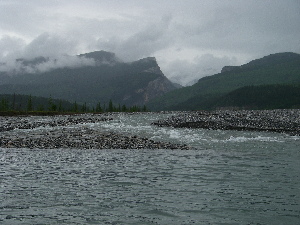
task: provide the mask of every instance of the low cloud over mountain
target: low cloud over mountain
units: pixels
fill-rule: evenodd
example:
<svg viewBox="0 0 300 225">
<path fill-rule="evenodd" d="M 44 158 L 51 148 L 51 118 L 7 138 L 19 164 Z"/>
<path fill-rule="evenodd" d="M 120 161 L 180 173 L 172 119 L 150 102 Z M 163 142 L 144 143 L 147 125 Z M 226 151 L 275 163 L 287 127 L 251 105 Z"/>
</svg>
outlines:
<svg viewBox="0 0 300 225">
<path fill-rule="evenodd" d="M 67 100 L 73 102 L 86 103 L 94 107 L 98 102 L 105 103 L 112 99 L 115 103 L 130 105 L 141 105 L 146 104 L 149 100 L 162 95 L 179 87 L 165 77 L 154 57 L 149 57 L 128 63 L 122 62 L 116 57 L 114 53 L 102 51 L 97 51 L 76 56 L 61 56 L 56 58 L 40 56 L 33 59 L 27 59 L 21 58 L 14 60 L 12 64 L 8 64 L 2 63 L 0 67 L 6 71 L 0 73 L 0 94 L 24 94 L 36 96 L 47 97 L 51 96 L 55 98 Z"/>
<path fill-rule="evenodd" d="M 75 56 L 62 55 L 54 58 L 50 57 L 38 57 L 33 59 L 29 61 L 25 59 L 19 59 L 7 61 L 0 64 L 0 72 L 6 72 L 10 75 L 18 74 L 23 73 L 41 73 L 61 68 L 77 68 L 85 66 L 95 66 L 96 63 L 94 59 L 91 59 L 83 57 Z"/>
<path fill-rule="evenodd" d="M 251 0 L 247 1 L 233 0 L 229 1 L 211 0 L 194 0 L 184 1 L 180 0 L 148 1 L 137 0 L 119 1 L 108 1 L 96 0 L 82 1 L 76 0 L 56 1 L 52 0 L 46 1 L 26 0 L 25 4 L 23 0 L 1 0 L 0 5 L 0 62 L 7 62 L 6 65 L 12 67 L 16 58 L 33 59 L 40 56 L 56 59 L 62 55 L 77 55 L 82 53 L 103 50 L 116 53 L 124 61 L 132 61 L 151 56 L 156 58 L 162 70 L 167 77 L 185 84 L 196 79 L 219 72 L 222 66 L 231 65 L 240 65 L 254 59 L 270 54 L 280 52 L 293 52 L 300 53 L 299 41 L 300 31 L 300 2 L 295 0 L 281 1 L 283 0 L 261 1 Z M 47 67 L 61 66 L 61 63 L 53 63 Z M 211 57 L 207 60 L 208 53 Z"/>
</svg>

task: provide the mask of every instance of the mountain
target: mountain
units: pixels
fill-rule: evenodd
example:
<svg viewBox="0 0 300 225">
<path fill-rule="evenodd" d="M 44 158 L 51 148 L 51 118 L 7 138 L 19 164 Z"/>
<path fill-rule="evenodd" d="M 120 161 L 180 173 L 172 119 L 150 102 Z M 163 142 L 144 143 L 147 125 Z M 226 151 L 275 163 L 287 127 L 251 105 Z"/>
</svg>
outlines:
<svg viewBox="0 0 300 225">
<path fill-rule="evenodd" d="M 247 109 L 277 109 L 300 108 L 300 85 L 261 85 L 259 86 L 248 86 L 240 88 L 229 93 L 217 99 L 211 107 L 212 108 L 233 107 Z M 214 102 L 211 100 L 210 104 Z"/>
<path fill-rule="evenodd" d="M 23 94 L 35 96 L 48 97 L 67 100 L 72 102 L 85 103 L 89 105 L 95 105 L 99 102 L 104 103 L 108 103 L 110 99 L 115 103 L 124 104 L 128 106 L 135 105 L 144 105 L 150 100 L 177 88 L 173 83 L 166 78 L 160 69 L 155 58 L 150 57 L 129 63 L 121 62 L 113 53 L 102 51 L 98 51 L 80 55 L 74 58 L 66 57 L 62 59 L 71 61 L 73 66 L 61 66 L 59 59 L 50 61 L 50 58 L 39 57 L 30 61 L 22 59 L 18 59 L 18 63 L 22 66 L 21 72 L 15 72 L 12 74 L 5 72 L 0 73 L 0 94 Z M 60 65 L 60 67 L 52 68 L 56 65 Z M 41 67 L 44 70 L 36 70 Z M 47 65 L 50 69 L 46 71 Z M 28 72 L 29 69 L 34 72 Z"/>
<path fill-rule="evenodd" d="M 247 86 L 272 85 L 279 85 L 300 84 L 300 55 L 295 53 L 278 53 L 263 57 L 263 58 L 254 60 L 246 64 L 239 66 L 228 66 L 223 68 L 221 73 L 199 79 L 197 83 L 191 86 L 172 91 L 163 96 L 156 98 L 149 102 L 148 107 L 153 110 L 194 110 L 207 109 L 212 107 L 213 103 L 223 96 L 237 89 Z"/>
<path fill-rule="evenodd" d="M 246 86 L 235 90 L 223 95 L 219 96 L 211 96 L 209 97 L 205 96 L 192 98 L 185 102 L 177 105 L 175 109 L 178 110 L 189 108 L 196 101 L 201 104 L 201 109 L 211 110 L 218 109 L 253 109 L 257 110 L 270 109 L 279 109 L 300 108 L 300 85 L 260 85 L 258 86 Z"/>
<path fill-rule="evenodd" d="M 114 63 L 121 62 L 121 60 L 120 60 L 116 57 L 115 53 L 103 51 L 96 51 L 94 52 L 87 53 L 83 54 L 80 54 L 79 57 L 83 57 L 91 59 L 94 59 L 96 62 L 101 63 Z"/>
</svg>

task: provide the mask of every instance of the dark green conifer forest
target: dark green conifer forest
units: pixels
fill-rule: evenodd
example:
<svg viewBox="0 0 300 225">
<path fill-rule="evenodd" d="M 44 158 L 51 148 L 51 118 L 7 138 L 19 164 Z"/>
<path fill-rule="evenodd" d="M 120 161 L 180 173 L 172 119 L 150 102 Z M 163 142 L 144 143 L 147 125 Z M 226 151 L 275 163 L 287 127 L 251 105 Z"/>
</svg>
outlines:
<svg viewBox="0 0 300 225">
<path fill-rule="evenodd" d="M 98 102 L 96 106 L 94 107 L 87 106 L 87 103 L 79 104 L 76 101 L 73 103 L 63 100 L 58 99 L 54 99 L 50 96 L 49 98 L 39 97 L 28 95 L 24 95 L 14 94 L 12 95 L 8 94 L 0 95 L 0 112 L 35 112 L 39 112 L 68 113 L 93 113 L 116 112 L 146 112 L 147 110 L 146 106 L 131 106 L 129 107 L 125 105 L 115 104 L 110 100 L 108 104 Z"/>
</svg>

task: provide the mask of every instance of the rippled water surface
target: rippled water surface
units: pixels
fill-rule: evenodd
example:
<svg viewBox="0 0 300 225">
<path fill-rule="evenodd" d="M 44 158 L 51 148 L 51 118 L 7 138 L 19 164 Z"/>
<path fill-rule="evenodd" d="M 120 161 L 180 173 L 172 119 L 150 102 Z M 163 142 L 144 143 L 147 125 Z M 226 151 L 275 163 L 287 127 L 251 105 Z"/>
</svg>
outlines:
<svg viewBox="0 0 300 225">
<path fill-rule="evenodd" d="M 149 122 L 169 115 L 149 114 L 145 115 L 117 115 L 115 120 L 96 124 L 81 125 L 98 129 L 138 135 L 157 140 L 184 143 L 193 146 L 196 150 L 93 150 L 59 149 L 40 150 L 20 149 L 0 149 L 0 224 L 300 224 L 300 138 L 282 134 L 251 132 L 219 131 L 196 129 L 176 129 L 152 127 Z"/>
</svg>

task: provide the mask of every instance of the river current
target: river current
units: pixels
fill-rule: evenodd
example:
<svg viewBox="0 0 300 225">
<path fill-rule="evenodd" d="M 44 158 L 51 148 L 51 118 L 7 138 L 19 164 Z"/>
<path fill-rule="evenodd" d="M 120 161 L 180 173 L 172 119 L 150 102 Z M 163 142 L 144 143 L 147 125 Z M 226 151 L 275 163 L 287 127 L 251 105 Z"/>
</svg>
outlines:
<svg viewBox="0 0 300 225">
<path fill-rule="evenodd" d="M 171 224 L 300 224 L 300 137 L 277 133 L 232 131 L 156 127 L 149 124 L 154 121 L 171 115 L 165 114 L 116 114 L 114 120 L 93 124 L 76 125 L 150 138 L 154 140 L 186 144 L 195 148 L 194 150 L 117 150 L 59 149 L 0 149 L 0 224 Z M 47 127 L 35 129 L 53 129 Z"/>
</svg>

